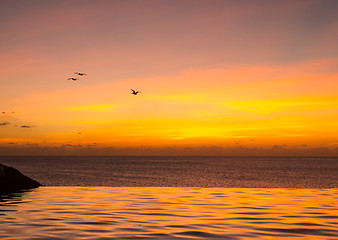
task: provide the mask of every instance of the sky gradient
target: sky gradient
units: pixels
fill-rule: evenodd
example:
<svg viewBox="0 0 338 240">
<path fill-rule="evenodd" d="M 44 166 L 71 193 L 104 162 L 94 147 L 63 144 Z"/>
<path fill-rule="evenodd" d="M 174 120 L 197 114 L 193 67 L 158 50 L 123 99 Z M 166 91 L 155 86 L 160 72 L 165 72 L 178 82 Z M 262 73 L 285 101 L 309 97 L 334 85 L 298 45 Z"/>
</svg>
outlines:
<svg viewBox="0 0 338 240">
<path fill-rule="evenodd" d="M 1 85 L 0 106 L 0 155 L 257 155 L 338 156 L 338 0 L 309 1 L 240 1 L 158 0 L 72 1 L 2 0 L 0 4 L 0 81 Z M 79 81 L 66 81 L 70 77 L 75 77 L 74 72 L 86 72 L 88 76 L 80 77 Z M 142 91 L 136 96 L 131 94 L 130 88 Z"/>
</svg>

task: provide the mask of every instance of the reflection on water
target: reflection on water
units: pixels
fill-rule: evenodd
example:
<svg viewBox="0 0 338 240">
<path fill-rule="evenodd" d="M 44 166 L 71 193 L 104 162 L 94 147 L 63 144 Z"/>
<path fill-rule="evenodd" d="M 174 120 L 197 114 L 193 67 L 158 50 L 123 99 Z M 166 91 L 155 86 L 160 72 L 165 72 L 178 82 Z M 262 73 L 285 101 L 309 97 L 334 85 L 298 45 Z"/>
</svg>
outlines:
<svg viewBox="0 0 338 240">
<path fill-rule="evenodd" d="M 173 239 L 243 239 L 247 238 L 266 239 L 338 239 L 337 203 L 338 189 L 268 189 L 220 188 L 123 188 L 101 187 L 41 187 L 32 191 L 7 197 L 2 195 L 0 203 L 0 239 Z"/>
</svg>

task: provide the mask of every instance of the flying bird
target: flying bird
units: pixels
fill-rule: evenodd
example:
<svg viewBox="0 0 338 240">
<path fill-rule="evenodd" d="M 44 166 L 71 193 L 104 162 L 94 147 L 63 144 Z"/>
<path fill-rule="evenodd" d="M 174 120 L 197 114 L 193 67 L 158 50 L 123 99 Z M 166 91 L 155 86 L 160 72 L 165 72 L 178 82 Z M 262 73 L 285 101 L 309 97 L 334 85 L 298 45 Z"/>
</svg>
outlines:
<svg viewBox="0 0 338 240">
<path fill-rule="evenodd" d="M 80 76 L 87 76 L 87 74 L 85 73 L 76 72 L 74 73 Z"/>
<path fill-rule="evenodd" d="M 2 112 L 2 114 L 5 114 L 7 112 Z"/>
<path fill-rule="evenodd" d="M 77 78 L 68 78 L 68 80 L 76 81 L 80 79 Z"/>
<path fill-rule="evenodd" d="M 142 93 L 141 92 L 133 90 L 134 89 L 131 89 L 132 93 L 130 94 L 137 95 L 138 93 Z"/>
</svg>

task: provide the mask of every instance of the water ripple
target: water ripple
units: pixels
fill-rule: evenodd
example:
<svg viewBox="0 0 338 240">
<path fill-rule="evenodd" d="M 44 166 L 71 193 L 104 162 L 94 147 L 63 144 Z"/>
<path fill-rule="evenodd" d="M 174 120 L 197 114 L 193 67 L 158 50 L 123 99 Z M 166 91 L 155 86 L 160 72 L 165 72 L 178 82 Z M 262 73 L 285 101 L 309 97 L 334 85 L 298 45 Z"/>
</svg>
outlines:
<svg viewBox="0 0 338 240">
<path fill-rule="evenodd" d="M 247 189 L 207 188 L 124 188 L 102 187 L 41 187 L 32 191 L 10 196 L 0 197 L 0 239 L 16 240 L 27 239 L 154 239 L 253 239 L 277 239 L 294 238 L 319 239 L 338 238 L 338 229 L 336 220 L 338 215 L 336 200 L 337 194 L 337 189 Z"/>
</svg>

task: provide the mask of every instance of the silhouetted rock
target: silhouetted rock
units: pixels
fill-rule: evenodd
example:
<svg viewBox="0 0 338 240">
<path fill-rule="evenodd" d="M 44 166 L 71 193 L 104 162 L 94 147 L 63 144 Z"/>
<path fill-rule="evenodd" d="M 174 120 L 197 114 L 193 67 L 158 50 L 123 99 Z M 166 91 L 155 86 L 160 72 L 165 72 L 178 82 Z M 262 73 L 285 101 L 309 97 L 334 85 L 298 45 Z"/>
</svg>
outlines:
<svg viewBox="0 0 338 240">
<path fill-rule="evenodd" d="M 0 193 L 8 193 L 15 192 L 27 189 L 35 188 L 43 185 L 34 180 L 22 174 L 21 172 L 14 168 L 5 166 L 1 164 L 0 165 Z"/>
</svg>

